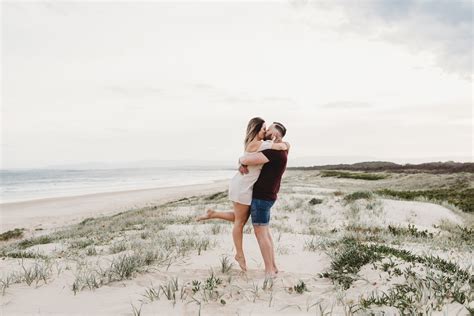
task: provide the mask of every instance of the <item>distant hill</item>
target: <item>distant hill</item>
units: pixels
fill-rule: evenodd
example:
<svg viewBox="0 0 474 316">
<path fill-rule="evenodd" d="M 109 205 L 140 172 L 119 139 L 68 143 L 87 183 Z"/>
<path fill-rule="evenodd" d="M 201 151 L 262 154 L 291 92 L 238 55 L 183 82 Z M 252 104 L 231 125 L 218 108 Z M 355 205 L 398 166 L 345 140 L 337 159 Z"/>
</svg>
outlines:
<svg viewBox="0 0 474 316">
<path fill-rule="evenodd" d="M 417 164 L 399 164 L 391 162 L 381 161 L 369 161 L 367 162 L 362 162 L 351 164 L 341 164 L 323 165 L 307 167 L 289 167 L 288 170 L 340 170 L 363 171 L 371 171 L 375 172 L 380 171 L 400 172 L 409 173 L 425 172 L 432 173 L 450 173 L 465 172 L 474 173 L 474 163 L 456 162 L 452 161 L 442 162 L 432 162 Z"/>
</svg>

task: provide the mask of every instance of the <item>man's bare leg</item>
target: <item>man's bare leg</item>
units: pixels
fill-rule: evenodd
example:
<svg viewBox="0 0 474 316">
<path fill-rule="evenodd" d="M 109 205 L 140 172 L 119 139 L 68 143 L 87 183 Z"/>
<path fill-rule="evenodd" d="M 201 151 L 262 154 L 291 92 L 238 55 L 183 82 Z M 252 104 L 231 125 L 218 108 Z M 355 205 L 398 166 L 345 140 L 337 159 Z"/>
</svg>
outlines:
<svg viewBox="0 0 474 316">
<path fill-rule="evenodd" d="M 270 241 L 271 245 L 272 262 L 273 268 L 275 273 L 278 273 L 279 271 L 276 265 L 275 259 L 274 248 L 274 243 L 272 238 L 272 234 L 271 233 L 270 228 L 268 228 L 268 237 Z"/>
<path fill-rule="evenodd" d="M 267 225 L 254 225 L 254 230 L 261 252 L 264 262 L 265 268 L 265 272 L 266 276 L 270 277 L 274 277 L 276 273 L 273 267 L 272 258 L 272 249 L 271 242 L 269 238 L 268 227 Z"/>
</svg>

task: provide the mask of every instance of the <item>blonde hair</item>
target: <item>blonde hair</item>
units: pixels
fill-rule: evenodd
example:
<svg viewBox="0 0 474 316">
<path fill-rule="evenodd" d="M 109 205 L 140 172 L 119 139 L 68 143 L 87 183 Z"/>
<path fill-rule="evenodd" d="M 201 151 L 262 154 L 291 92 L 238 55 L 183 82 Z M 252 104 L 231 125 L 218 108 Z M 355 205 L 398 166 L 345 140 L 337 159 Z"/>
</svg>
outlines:
<svg viewBox="0 0 474 316">
<path fill-rule="evenodd" d="M 258 117 L 253 117 L 249 122 L 247 126 L 247 130 L 245 139 L 244 144 L 245 148 L 247 148 L 248 144 L 257 136 L 265 122 L 262 118 Z"/>
</svg>

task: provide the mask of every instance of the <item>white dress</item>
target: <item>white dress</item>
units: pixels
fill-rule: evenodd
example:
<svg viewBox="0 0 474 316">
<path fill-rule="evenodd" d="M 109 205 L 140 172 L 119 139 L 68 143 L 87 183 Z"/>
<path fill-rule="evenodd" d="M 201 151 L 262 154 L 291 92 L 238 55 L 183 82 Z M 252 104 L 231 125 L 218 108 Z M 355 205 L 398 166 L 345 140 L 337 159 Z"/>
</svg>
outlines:
<svg viewBox="0 0 474 316">
<path fill-rule="evenodd" d="M 249 173 L 243 175 L 238 172 L 235 175 L 231 180 L 229 185 L 228 196 L 231 201 L 246 205 L 251 205 L 253 186 L 257 180 L 260 174 L 263 164 L 259 165 L 248 166 Z M 268 149 L 271 149 L 273 142 L 271 141 L 262 141 L 258 152 Z M 249 152 L 244 152 L 244 154 L 252 154 Z"/>
</svg>

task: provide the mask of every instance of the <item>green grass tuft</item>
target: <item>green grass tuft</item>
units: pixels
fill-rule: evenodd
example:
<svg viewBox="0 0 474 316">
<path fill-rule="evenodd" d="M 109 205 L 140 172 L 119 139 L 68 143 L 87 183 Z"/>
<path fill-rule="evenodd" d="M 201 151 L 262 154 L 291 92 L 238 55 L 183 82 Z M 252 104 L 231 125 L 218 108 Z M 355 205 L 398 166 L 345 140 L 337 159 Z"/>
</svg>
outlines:
<svg viewBox="0 0 474 316">
<path fill-rule="evenodd" d="M 10 230 L 1 234 L 0 235 L 0 241 L 7 241 L 7 240 L 19 238 L 23 237 L 23 234 L 24 228 L 16 228 L 12 230 Z"/>
<path fill-rule="evenodd" d="M 349 179 L 372 180 L 371 181 L 384 179 L 388 178 L 388 175 L 382 174 L 367 173 L 357 172 L 334 171 L 333 171 L 325 170 L 321 172 L 321 177 L 325 177 L 348 178 Z"/>
</svg>

